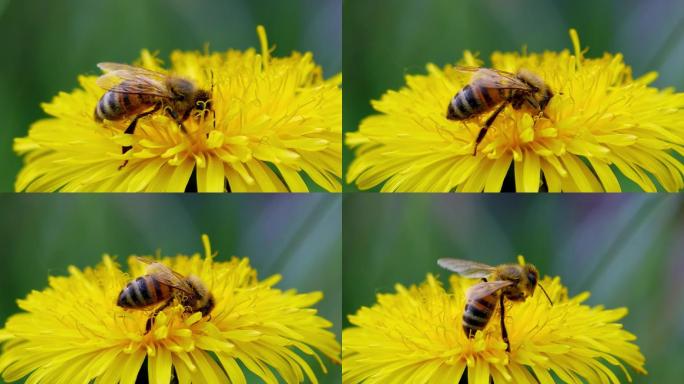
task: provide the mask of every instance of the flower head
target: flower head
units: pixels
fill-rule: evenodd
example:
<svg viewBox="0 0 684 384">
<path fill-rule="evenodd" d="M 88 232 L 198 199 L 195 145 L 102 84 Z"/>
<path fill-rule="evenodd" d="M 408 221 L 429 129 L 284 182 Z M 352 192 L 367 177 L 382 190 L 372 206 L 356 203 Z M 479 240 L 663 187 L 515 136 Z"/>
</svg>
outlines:
<svg viewBox="0 0 684 384">
<path fill-rule="evenodd" d="M 552 192 L 621 191 L 616 173 L 620 173 L 646 191 L 666 190 L 677 191 L 683 188 L 684 165 L 681 160 L 684 150 L 684 93 L 676 93 L 671 89 L 659 90 L 648 85 L 657 77 L 653 71 L 635 80 L 620 54 L 607 54 L 595 59 L 584 58 L 576 31 L 570 30 L 575 54 L 568 51 L 525 54 L 495 52 L 491 58 L 491 68 L 514 73 L 524 68 L 540 76 L 554 93 L 542 116 L 528 108 L 516 109 L 508 107 L 497 117 L 473 157 L 473 149 L 478 133 L 492 111 L 463 122 L 446 119 L 446 107 L 456 92 L 469 83 L 470 75 L 449 64 L 441 69 L 431 63 L 427 65 L 427 75 L 406 75 L 407 86 L 398 91 L 390 91 L 371 104 L 380 113 L 362 120 L 358 131 L 347 134 L 347 145 L 357 148 L 356 157 L 349 167 L 346 180 L 364 190 L 382 184 L 382 191 L 432 191 L 499 192 L 508 173 L 517 191 L 537 191 L 542 186 Z M 467 51 L 460 65 L 479 66 L 483 63 Z"/>
<path fill-rule="evenodd" d="M 454 275 L 450 277 L 451 293 L 447 292 L 432 275 L 427 275 L 427 281 L 419 286 L 405 287 L 397 284 L 395 294 L 379 294 L 375 306 L 363 308 L 348 318 L 354 326 L 343 331 L 343 381 L 348 384 L 397 382 L 418 383 L 458 383 L 466 371 L 469 383 L 489 383 L 490 378 L 496 383 L 553 383 L 552 374 L 567 383 L 620 383 L 610 366 L 619 367 L 630 382 L 631 378 L 620 359 L 640 373 L 646 373 L 643 367 L 645 360 L 638 347 L 631 342 L 637 338 L 623 329 L 617 321 L 627 314 L 627 308 L 607 310 L 600 306 L 592 307 L 582 304 L 590 295 L 586 292 L 570 299 L 559 278 L 546 277 L 540 281 L 554 303 L 552 307 L 539 290 L 524 302 L 506 305 L 506 324 L 512 352 L 507 353 L 498 321 L 491 320 L 484 330 L 476 333 L 474 338 L 467 338 L 461 326 L 466 290 L 475 281 Z"/>
<path fill-rule="evenodd" d="M 306 378 L 316 384 L 316 375 L 302 355 L 313 356 L 325 368 L 314 348 L 334 361 L 338 360 L 340 346 L 332 333 L 326 330 L 332 324 L 318 315 L 311 306 L 323 298 L 320 292 L 300 294 L 292 290 L 282 291 L 273 287 L 281 278 L 277 275 L 259 281 L 247 258 L 233 258 L 227 262 L 215 262 L 205 235 L 205 259 L 198 254 L 161 258 L 162 262 L 183 275 L 195 275 L 205 282 L 214 297 L 216 305 L 207 318 L 199 312 L 189 314 L 177 301 L 157 314 L 148 333 L 145 326 L 153 310 L 126 310 L 115 305 L 118 294 L 130 279 L 144 274 L 144 265 L 131 256 L 129 260 L 130 275 L 125 274 L 106 254 L 99 266 L 82 270 L 70 266 L 70 276 L 50 277 L 49 287 L 41 291 L 34 291 L 17 303 L 25 312 L 10 317 L 4 329 L 0 329 L 0 342 L 5 341 L 0 361 L 0 372 L 4 380 L 11 382 L 27 376 L 30 383 L 91 383 L 133 383 L 146 359 L 148 372 L 139 372 L 155 383 L 169 383 L 173 374 L 180 383 L 245 383 L 244 367 L 268 383 L 278 383 L 278 377 L 288 383 L 302 382 Z"/>
<path fill-rule="evenodd" d="M 27 137 L 15 139 L 14 151 L 25 156 L 25 164 L 14 185 L 17 191 L 183 191 L 187 189 L 202 191 L 308 191 L 304 175 L 326 191 L 339 191 L 341 174 L 341 74 L 325 80 L 311 53 L 293 53 L 287 57 L 271 57 L 264 29 L 258 27 L 262 50 L 230 51 L 224 53 L 172 52 L 170 69 L 163 68 L 160 61 L 147 51 L 143 51 L 138 65 L 147 69 L 192 80 L 197 87 L 211 92 L 210 104 L 198 105 L 198 112 L 210 106 L 212 113 L 197 113 L 184 121 L 186 134 L 168 113 L 158 112 L 139 119 L 134 134 L 124 134 L 132 119 L 98 122 L 93 117 L 96 104 L 106 91 L 95 83 L 97 76 L 79 76 L 81 88 L 68 93 L 61 93 L 42 107 L 52 117 L 34 122 Z M 124 155 L 122 146 L 132 146 Z M 119 168 L 126 159 L 128 165 Z"/>
</svg>

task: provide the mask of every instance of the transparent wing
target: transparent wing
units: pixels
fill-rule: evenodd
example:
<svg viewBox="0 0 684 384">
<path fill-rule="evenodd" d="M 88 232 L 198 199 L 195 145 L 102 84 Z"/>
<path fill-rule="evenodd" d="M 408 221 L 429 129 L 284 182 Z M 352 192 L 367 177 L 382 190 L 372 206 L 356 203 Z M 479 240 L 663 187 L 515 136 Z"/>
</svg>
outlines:
<svg viewBox="0 0 684 384">
<path fill-rule="evenodd" d="M 101 87 L 109 91 L 125 93 L 143 94 L 167 97 L 171 97 L 172 95 L 166 84 L 167 75 L 157 72 L 124 64 L 114 63 L 99 63 L 98 67 L 105 73 L 97 79 L 96 83 Z"/>
<path fill-rule="evenodd" d="M 467 66 L 457 66 L 453 68 L 456 69 L 454 70 L 461 72 L 467 72 L 474 73 L 487 68 L 483 67 Z M 504 72 L 507 73 L 509 72 Z"/>
<path fill-rule="evenodd" d="M 481 86 L 488 88 L 505 89 L 510 89 L 533 90 L 530 86 L 519 79 L 512 73 L 489 68 L 459 66 L 455 68 L 457 71 L 474 73 L 471 83 L 476 83 Z"/>
<path fill-rule="evenodd" d="M 490 275 L 494 271 L 495 267 L 488 265 L 476 262 L 466 260 L 447 258 L 438 259 L 438 265 L 446 269 L 468 278 L 484 278 Z"/>
<path fill-rule="evenodd" d="M 106 62 L 96 64 L 105 74 L 112 73 L 120 73 L 125 80 L 134 79 L 141 77 L 152 79 L 160 82 L 164 82 L 168 75 L 163 73 L 143 68 L 125 64 L 107 62 Z"/>
<path fill-rule="evenodd" d="M 185 277 L 163 264 L 152 259 L 141 257 L 136 257 L 137 260 L 147 265 L 146 272 L 147 274 L 155 276 L 159 282 L 172 288 L 180 290 L 189 294 L 193 294 L 193 290 L 185 281 Z"/>
<path fill-rule="evenodd" d="M 490 295 L 497 291 L 513 284 L 513 282 L 505 280 L 499 280 L 495 281 L 487 282 L 482 282 L 477 284 L 470 287 L 466 293 L 466 297 L 467 301 L 477 300 Z"/>
</svg>

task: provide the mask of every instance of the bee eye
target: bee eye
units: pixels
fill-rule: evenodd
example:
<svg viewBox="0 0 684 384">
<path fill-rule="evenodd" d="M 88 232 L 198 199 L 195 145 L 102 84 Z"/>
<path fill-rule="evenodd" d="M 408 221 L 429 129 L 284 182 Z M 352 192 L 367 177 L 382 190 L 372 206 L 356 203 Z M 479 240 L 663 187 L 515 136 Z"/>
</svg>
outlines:
<svg viewBox="0 0 684 384">
<path fill-rule="evenodd" d="M 536 275 L 530 272 L 527 276 L 529 281 L 530 281 L 530 284 L 534 286 L 537 284 L 537 279 Z"/>
</svg>

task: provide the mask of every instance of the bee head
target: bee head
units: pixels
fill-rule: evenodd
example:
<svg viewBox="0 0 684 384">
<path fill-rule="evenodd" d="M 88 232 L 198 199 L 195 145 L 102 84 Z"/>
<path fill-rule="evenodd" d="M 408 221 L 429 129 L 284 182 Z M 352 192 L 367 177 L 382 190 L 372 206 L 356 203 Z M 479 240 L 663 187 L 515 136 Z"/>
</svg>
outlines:
<svg viewBox="0 0 684 384">
<path fill-rule="evenodd" d="M 186 278 L 186 281 L 194 291 L 194 296 L 193 301 L 184 305 L 190 306 L 195 311 L 201 312 L 205 316 L 209 314 L 215 305 L 215 301 L 212 294 L 209 291 L 205 284 L 201 281 L 199 277 L 191 275 Z"/>
<path fill-rule="evenodd" d="M 538 283 L 539 275 L 537 268 L 530 264 L 525 264 L 523 271 L 526 283 L 524 288 L 528 296 L 532 295 Z"/>
<path fill-rule="evenodd" d="M 198 109 L 204 113 L 205 117 L 208 111 L 213 111 L 212 96 L 214 92 L 214 80 L 213 69 L 211 72 L 211 87 L 209 92 L 203 89 L 198 89 L 195 94 L 195 108 Z"/>
<path fill-rule="evenodd" d="M 516 76 L 521 80 L 527 84 L 534 89 L 534 97 L 543 111 L 547 105 L 554 94 L 541 77 L 529 70 L 524 68 L 522 68 L 517 72 Z"/>
<path fill-rule="evenodd" d="M 194 107 L 201 110 L 212 110 L 211 93 L 205 90 L 198 90 L 195 94 L 195 100 Z"/>
<path fill-rule="evenodd" d="M 539 286 L 551 305 L 554 305 L 550 297 L 541 284 L 539 284 L 539 273 L 537 269 L 533 265 L 529 264 L 525 264 L 523 267 L 523 272 L 526 278 L 527 282 L 525 289 L 527 296 L 532 296 L 537 285 Z"/>
<path fill-rule="evenodd" d="M 213 113 L 213 123 L 214 129 L 216 124 L 216 113 L 213 108 L 213 103 L 211 99 L 212 93 L 205 90 L 199 89 L 195 93 L 193 102 L 188 113 L 191 111 L 194 111 L 193 115 L 199 120 L 208 119 L 210 112 Z"/>
</svg>

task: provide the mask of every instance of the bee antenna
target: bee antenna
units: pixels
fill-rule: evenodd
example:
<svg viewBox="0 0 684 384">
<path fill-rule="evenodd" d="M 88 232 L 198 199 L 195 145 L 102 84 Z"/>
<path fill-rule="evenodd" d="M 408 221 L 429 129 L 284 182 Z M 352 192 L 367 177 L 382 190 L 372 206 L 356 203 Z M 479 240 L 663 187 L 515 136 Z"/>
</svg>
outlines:
<svg viewBox="0 0 684 384">
<path fill-rule="evenodd" d="M 214 76 L 213 69 L 210 70 L 211 76 L 211 98 L 214 99 Z M 212 104 L 213 124 L 213 128 L 215 131 L 216 127 L 216 116 L 214 102 L 212 99 Z"/>
<path fill-rule="evenodd" d="M 551 305 L 552 307 L 553 305 L 553 303 L 549 296 L 541 284 L 538 284 L 542 291 L 545 295 Z"/>
</svg>

